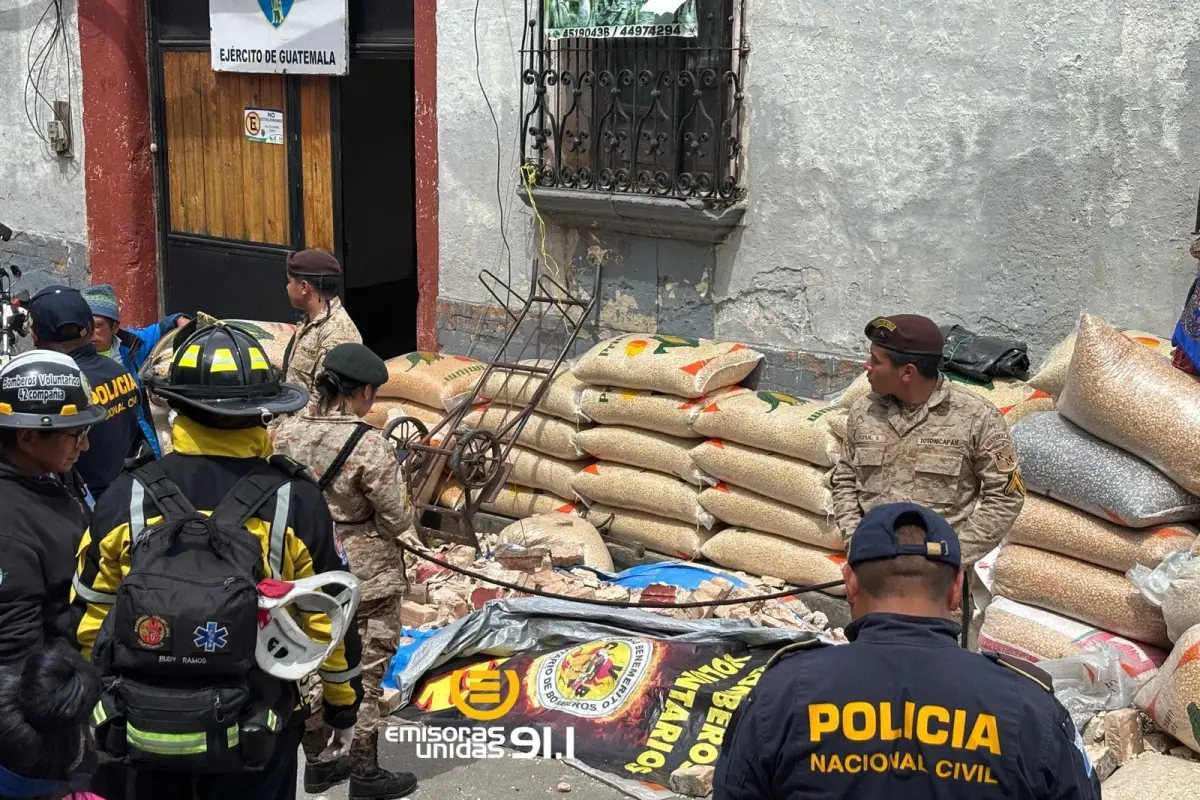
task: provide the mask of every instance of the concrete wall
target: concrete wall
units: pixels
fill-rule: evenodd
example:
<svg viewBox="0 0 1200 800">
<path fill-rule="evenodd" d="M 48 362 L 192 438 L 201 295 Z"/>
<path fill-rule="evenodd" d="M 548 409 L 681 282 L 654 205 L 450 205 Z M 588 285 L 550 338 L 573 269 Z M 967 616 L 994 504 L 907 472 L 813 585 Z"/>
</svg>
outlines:
<svg viewBox="0 0 1200 800">
<path fill-rule="evenodd" d="M 912 311 L 987 333 L 1012 335 L 1028 342 L 1035 362 L 1070 329 L 1084 307 L 1122 325 L 1169 335 L 1196 267 L 1186 254 L 1200 176 L 1200 8 L 1183 0 L 1075 0 L 1059 6 L 1015 0 L 915 7 L 896 0 L 851 0 L 847 3 L 746 0 L 749 44 L 747 163 L 748 208 L 743 227 L 718 247 L 563 226 L 548 219 L 547 252 L 583 279 L 591 265 L 604 263 L 599 332 L 651 330 L 722 337 L 771 346 L 772 385 L 808 392 L 829 390 L 852 374 L 866 320 L 877 314 Z M 442 1 L 438 19 L 441 239 L 439 323 L 456 348 L 497 324 L 479 326 L 466 309 L 490 300 L 475 278 L 480 268 L 506 267 L 496 196 L 496 155 L 492 124 L 476 80 L 471 1 Z M 480 13 L 480 72 L 500 122 L 502 191 L 514 268 L 523 277 L 540 245 L 527 209 L 514 197 L 521 4 L 509 0 Z"/>
<path fill-rule="evenodd" d="M 75 0 L 64 0 L 65 30 L 71 67 L 58 47 L 37 87 L 49 101 L 69 99 L 72 105 L 72 158 L 59 158 L 39 138 L 26 117 L 27 54 L 32 40 L 35 55 L 48 38 L 52 27 L 47 23 L 34 30 L 48 3 L 17 1 L 0 6 L 0 221 L 15 231 L 12 241 L 0 244 L 0 265 L 16 265 L 27 274 L 14 288 L 35 290 L 54 281 L 85 285 L 87 227 L 83 167 L 83 135 L 79 36 Z M 50 118 L 50 110 L 42 105 L 41 119 Z M 28 91 L 31 105 L 35 101 L 31 87 Z"/>
</svg>

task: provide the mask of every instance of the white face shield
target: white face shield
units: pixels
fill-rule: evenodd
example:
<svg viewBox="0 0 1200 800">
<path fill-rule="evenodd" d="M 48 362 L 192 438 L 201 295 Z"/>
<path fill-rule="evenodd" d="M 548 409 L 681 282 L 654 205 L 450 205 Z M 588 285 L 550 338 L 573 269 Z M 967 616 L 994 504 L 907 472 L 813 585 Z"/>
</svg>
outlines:
<svg viewBox="0 0 1200 800">
<path fill-rule="evenodd" d="M 341 643 L 354 618 L 361 596 L 360 581 L 348 572 L 333 571 L 291 582 L 268 579 L 258 583 L 259 629 L 256 646 L 256 659 L 259 667 L 272 676 L 289 681 L 299 680 L 316 671 L 337 645 Z M 330 638 L 327 643 L 317 642 L 305 632 L 299 621 L 301 612 L 325 614 L 330 619 Z"/>
</svg>

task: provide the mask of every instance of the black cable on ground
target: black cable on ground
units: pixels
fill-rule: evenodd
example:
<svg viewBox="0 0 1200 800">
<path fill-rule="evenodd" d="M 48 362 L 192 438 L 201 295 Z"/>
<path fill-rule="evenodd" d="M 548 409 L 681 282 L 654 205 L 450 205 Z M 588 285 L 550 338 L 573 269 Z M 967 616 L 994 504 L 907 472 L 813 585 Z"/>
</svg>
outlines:
<svg viewBox="0 0 1200 800">
<path fill-rule="evenodd" d="M 784 598 L 807 592 L 819 591 L 843 585 L 844 581 L 832 581 L 805 587 L 795 587 L 768 594 L 758 595 L 752 597 L 709 601 L 697 601 L 682 603 L 609 601 L 574 597 L 550 593 L 537 588 L 528 588 L 479 573 L 441 560 L 402 541 L 397 540 L 402 549 L 412 553 L 420 558 L 471 578 L 518 592 L 547 598 L 599 606 L 621 608 L 635 608 L 682 609 L 737 605 Z"/>
</svg>

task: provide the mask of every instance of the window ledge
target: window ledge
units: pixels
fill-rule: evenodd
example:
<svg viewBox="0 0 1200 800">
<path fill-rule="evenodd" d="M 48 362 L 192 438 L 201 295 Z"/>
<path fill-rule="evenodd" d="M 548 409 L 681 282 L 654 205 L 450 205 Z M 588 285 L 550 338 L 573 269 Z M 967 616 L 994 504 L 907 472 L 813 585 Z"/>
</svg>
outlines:
<svg viewBox="0 0 1200 800">
<path fill-rule="evenodd" d="M 539 213 L 573 226 L 663 238 L 716 243 L 723 241 L 741 222 L 746 210 L 746 202 L 715 209 L 705 200 L 672 198 L 547 188 L 533 188 L 532 193 Z M 530 206 L 529 196 L 524 192 L 518 192 L 524 202 Z"/>
</svg>

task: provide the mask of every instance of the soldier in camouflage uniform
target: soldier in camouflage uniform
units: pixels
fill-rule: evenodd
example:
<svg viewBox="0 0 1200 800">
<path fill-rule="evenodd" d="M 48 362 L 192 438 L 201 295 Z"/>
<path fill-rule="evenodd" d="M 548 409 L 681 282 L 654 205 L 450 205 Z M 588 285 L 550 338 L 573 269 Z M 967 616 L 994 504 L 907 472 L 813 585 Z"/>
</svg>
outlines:
<svg viewBox="0 0 1200 800">
<path fill-rule="evenodd" d="M 303 317 L 286 349 L 282 368 L 287 382 L 303 386 L 315 397 L 315 384 L 326 354 L 340 343 L 362 343 L 360 332 L 346 311 L 337 295 L 337 283 L 341 276 L 341 264 L 331 255 L 321 250 L 310 249 L 289 255 L 287 262 L 287 292 L 292 306 L 303 313 Z"/>
<path fill-rule="evenodd" d="M 415 788 L 415 778 L 407 773 L 394 774 L 379 768 L 377 750 L 380 725 L 377 702 L 381 694 L 380 682 L 397 647 L 399 632 L 399 601 L 405 580 L 403 551 L 396 541 L 409 530 L 414 513 L 394 450 L 380 432 L 363 421 L 388 373 L 382 360 L 362 344 L 345 343 L 330 349 L 316 383 L 316 399 L 302 412 L 284 421 L 273 431 L 274 450 L 308 466 L 323 490 L 335 523 L 338 550 L 362 585 L 362 598 L 358 611 L 358 627 L 363 645 L 363 698 L 349 759 L 318 763 L 317 756 L 326 748 L 319 729 L 310 730 L 303 741 L 306 754 L 305 791 L 317 794 L 350 776 L 349 798 L 392 798 L 404 796 Z"/>
<path fill-rule="evenodd" d="M 969 567 L 995 547 L 1011 527 L 1023 506 L 1025 493 L 1008 428 L 999 411 L 986 400 L 953 383 L 938 372 L 944 340 L 936 323 L 914 314 L 874 319 L 865 330 L 872 343 L 870 360 L 866 366 L 873 393 L 858 400 L 850 410 L 844 453 L 831 475 L 836 521 L 847 543 L 865 512 L 884 503 L 913 502 L 930 508 L 948 520 L 960 536 L 962 565 Z"/>
</svg>

